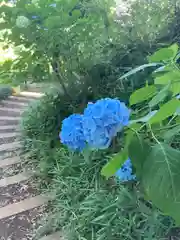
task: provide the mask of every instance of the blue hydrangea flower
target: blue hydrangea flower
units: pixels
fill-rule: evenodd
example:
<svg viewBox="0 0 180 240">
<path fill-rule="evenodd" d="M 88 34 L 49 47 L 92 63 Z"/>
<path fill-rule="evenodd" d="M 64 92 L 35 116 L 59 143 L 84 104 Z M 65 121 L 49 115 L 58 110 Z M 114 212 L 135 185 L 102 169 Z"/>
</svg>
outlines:
<svg viewBox="0 0 180 240">
<path fill-rule="evenodd" d="M 68 117 L 69 118 L 64 119 L 62 123 L 62 127 L 61 131 L 59 135 L 61 142 L 66 145 L 69 149 L 74 150 L 82 151 L 85 147 L 86 144 L 83 132 L 82 123 L 82 115 L 78 114 L 73 114 Z"/>
<path fill-rule="evenodd" d="M 124 182 L 132 180 L 135 180 L 136 176 L 133 174 L 132 173 L 132 164 L 130 159 L 128 158 L 122 166 L 116 173 L 115 175 L 120 179 L 120 181 Z"/>
<path fill-rule="evenodd" d="M 83 129 L 85 138 L 88 144 L 91 148 L 99 149 L 103 149 L 108 148 L 111 142 L 113 137 L 117 136 L 117 132 L 121 131 L 123 127 L 128 125 L 129 121 L 130 111 L 125 105 L 124 103 L 116 99 L 105 98 L 105 99 L 98 100 L 96 103 L 89 103 L 87 107 L 84 112 L 83 121 Z"/>
</svg>

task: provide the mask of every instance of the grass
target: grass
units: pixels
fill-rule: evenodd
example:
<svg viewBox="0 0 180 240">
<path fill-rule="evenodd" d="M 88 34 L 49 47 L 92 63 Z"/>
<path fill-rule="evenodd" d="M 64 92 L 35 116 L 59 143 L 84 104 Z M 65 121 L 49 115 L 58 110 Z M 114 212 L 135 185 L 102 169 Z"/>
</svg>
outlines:
<svg viewBox="0 0 180 240">
<path fill-rule="evenodd" d="M 37 230 L 36 239 L 45 234 L 58 230 L 63 230 L 68 240 L 117 240 L 121 239 L 126 240 L 154 240 L 167 239 L 174 227 L 174 223 L 172 219 L 164 215 L 148 201 L 145 201 L 139 190 L 138 183 L 131 183 L 124 185 L 119 183 L 117 179 L 113 178 L 109 180 L 104 179 L 100 174 L 100 170 L 106 159 L 106 154 L 102 152 L 93 153 L 89 159 L 84 158 L 84 156 L 68 152 L 62 148 L 56 148 L 51 156 L 51 160 L 54 164 L 49 172 L 51 179 L 49 184 L 43 185 L 45 191 L 51 192 L 56 196 L 50 207 L 50 212 L 47 218 L 41 223 L 41 227 Z"/>
</svg>

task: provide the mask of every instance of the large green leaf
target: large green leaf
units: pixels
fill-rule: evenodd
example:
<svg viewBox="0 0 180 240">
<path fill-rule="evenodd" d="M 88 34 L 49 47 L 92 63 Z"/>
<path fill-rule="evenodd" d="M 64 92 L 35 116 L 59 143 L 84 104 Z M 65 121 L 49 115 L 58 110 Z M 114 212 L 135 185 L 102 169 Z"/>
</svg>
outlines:
<svg viewBox="0 0 180 240">
<path fill-rule="evenodd" d="M 146 158 L 151 150 L 151 148 L 148 143 L 143 140 L 140 136 L 135 136 L 131 141 L 128 147 L 128 153 L 130 160 L 131 158 L 132 163 L 135 168 L 136 172 L 136 177 L 137 175 L 138 179 L 141 179 L 142 175 L 142 171 L 143 165 L 146 159 Z"/>
<path fill-rule="evenodd" d="M 138 119 L 132 120 L 129 122 L 129 126 L 131 126 L 133 124 L 142 122 L 145 123 L 149 121 L 157 112 L 157 110 L 156 110 L 149 112 L 147 115 Z"/>
<path fill-rule="evenodd" d="M 172 138 L 178 134 L 179 134 L 180 130 L 180 125 L 177 126 L 167 131 L 163 134 L 163 138 L 167 141 L 171 140 Z"/>
<path fill-rule="evenodd" d="M 180 93 L 180 80 L 179 82 L 173 83 L 171 84 L 170 91 L 172 92 L 172 96 L 175 96 Z"/>
<path fill-rule="evenodd" d="M 157 62 L 165 61 L 169 60 L 174 57 L 174 50 L 170 48 L 161 48 L 161 49 L 157 51 L 152 55 L 148 57 L 148 59 L 150 63 Z"/>
<path fill-rule="evenodd" d="M 128 147 L 132 140 L 134 136 L 138 131 L 141 127 L 142 125 L 140 123 L 136 122 L 133 123 L 131 120 L 131 122 L 128 129 L 126 130 L 125 141 L 125 147 L 123 148 L 128 149 Z"/>
<path fill-rule="evenodd" d="M 155 82 L 154 80 L 155 84 L 162 85 L 160 84 L 164 85 L 169 84 L 167 83 L 175 81 L 180 80 L 180 71 L 176 70 L 175 70 L 168 72 L 162 75 L 163 76 L 156 77 Z"/>
<path fill-rule="evenodd" d="M 132 93 L 130 97 L 130 105 L 136 104 L 142 102 L 151 98 L 156 94 L 157 90 L 155 86 L 153 85 L 149 86 L 147 86 L 139 89 Z"/>
<path fill-rule="evenodd" d="M 159 110 L 149 121 L 150 124 L 158 123 L 166 119 L 174 114 L 178 108 L 179 106 L 180 108 L 180 101 L 177 99 L 175 98 L 173 99 L 161 106 Z"/>
<path fill-rule="evenodd" d="M 156 67 L 157 66 L 158 67 L 163 65 L 159 63 L 148 63 L 150 64 L 145 64 L 133 69 L 119 78 L 119 80 L 125 79 L 126 78 L 132 75 L 133 75 L 138 72 L 150 67 Z"/>
<path fill-rule="evenodd" d="M 157 95 L 153 97 L 151 101 L 149 103 L 149 107 L 151 108 L 155 106 L 164 100 L 169 93 L 170 84 L 169 84 L 165 86 Z"/>
<path fill-rule="evenodd" d="M 173 52 L 173 58 L 175 58 L 178 53 L 179 47 L 177 43 L 176 43 L 172 45 L 168 48 L 171 49 Z"/>
<path fill-rule="evenodd" d="M 101 171 L 101 174 L 107 178 L 108 178 L 114 175 L 117 171 L 123 164 L 128 158 L 128 154 L 126 149 L 123 150 L 118 153 L 103 167 Z"/>
<path fill-rule="evenodd" d="M 174 218 L 177 224 L 180 224 L 180 184 L 179 186 L 180 180 L 180 152 L 172 148 L 166 144 L 158 144 L 153 147 L 145 162 L 143 168 L 142 184 L 150 200 L 160 209 L 166 214 Z"/>
</svg>

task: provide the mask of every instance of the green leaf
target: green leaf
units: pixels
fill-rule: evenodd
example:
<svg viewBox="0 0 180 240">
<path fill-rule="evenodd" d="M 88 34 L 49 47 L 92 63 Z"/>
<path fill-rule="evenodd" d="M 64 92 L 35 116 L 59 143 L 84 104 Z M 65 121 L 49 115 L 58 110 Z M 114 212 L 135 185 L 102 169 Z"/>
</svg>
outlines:
<svg viewBox="0 0 180 240">
<path fill-rule="evenodd" d="M 130 71 L 119 78 L 118 80 L 121 80 L 126 78 L 130 76 L 135 74 L 136 73 L 145 69 L 145 68 L 152 67 L 156 67 L 157 66 L 158 67 L 163 65 L 159 63 L 151 63 L 149 64 L 145 64 L 138 67 Z"/>
<path fill-rule="evenodd" d="M 172 83 L 170 89 L 173 94 L 173 96 L 175 96 L 180 93 L 180 82 L 175 82 L 177 83 Z"/>
<path fill-rule="evenodd" d="M 171 80 L 171 82 L 180 80 L 180 71 L 177 71 L 176 70 L 168 72 L 163 75 L 159 77 L 156 77 L 156 78 L 154 82 L 155 84 L 162 85 L 160 84 L 164 85 L 168 84 Z"/>
<path fill-rule="evenodd" d="M 132 93 L 130 97 L 130 105 L 136 104 L 144 101 L 149 99 L 150 98 L 154 96 L 157 91 L 156 87 L 153 85 L 149 86 L 147 86 L 139 89 Z"/>
<path fill-rule="evenodd" d="M 173 115 L 176 111 L 179 106 L 180 108 L 180 101 L 177 99 L 175 98 L 171 100 L 165 104 L 161 107 L 160 108 L 159 110 L 149 121 L 150 124 L 158 123 L 164 120 Z"/>
<path fill-rule="evenodd" d="M 128 155 L 127 150 L 123 149 L 125 150 L 123 150 L 115 155 L 102 169 L 101 172 L 101 174 L 107 178 L 108 178 L 114 175 L 119 168 L 121 168 L 121 167 L 126 160 L 128 159 Z"/>
<path fill-rule="evenodd" d="M 177 45 L 176 43 L 172 45 L 168 48 L 171 49 L 173 52 L 173 58 L 175 58 L 178 53 L 179 48 L 178 43 Z"/>
<path fill-rule="evenodd" d="M 142 175 L 142 171 L 143 165 L 145 161 L 147 156 L 151 150 L 151 147 L 139 136 L 135 136 L 132 140 L 128 147 L 128 153 L 130 160 L 131 158 L 132 163 L 135 168 L 136 172 L 136 177 L 137 175 L 138 179 L 141 179 Z"/>
<path fill-rule="evenodd" d="M 169 90 L 170 84 L 167 85 L 154 97 L 153 98 L 149 103 L 149 107 L 151 108 L 155 106 L 164 100 L 169 93 Z"/>
<path fill-rule="evenodd" d="M 136 122 L 132 123 L 131 123 L 130 127 L 127 129 L 125 137 L 125 147 L 123 148 L 128 149 L 129 143 L 130 145 L 132 138 L 133 140 L 134 135 L 136 134 L 141 127 L 141 124 L 140 124 Z"/>
<path fill-rule="evenodd" d="M 171 59 L 172 57 L 173 59 L 174 53 L 173 49 L 169 48 L 161 48 L 161 49 L 157 51 L 152 55 L 148 57 L 148 59 L 150 63 L 157 62 L 166 61 Z"/>
<path fill-rule="evenodd" d="M 177 224 L 180 224 L 180 189 L 179 185 L 180 179 L 180 152 L 172 148 L 166 144 L 158 144 L 153 147 L 151 151 L 147 156 L 147 158 L 144 164 L 143 169 L 142 183 L 147 195 L 152 202 L 162 211 L 166 214 L 174 218 Z"/>
<path fill-rule="evenodd" d="M 129 125 L 130 127 L 132 123 L 133 124 L 140 122 L 146 123 L 147 122 L 157 113 L 157 110 L 155 110 L 150 112 L 145 116 L 135 120 L 131 120 L 129 123 Z"/>
<path fill-rule="evenodd" d="M 180 132 L 180 125 L 177 126 L 167 131 L 163 134 L 163 138 L 167 141 L 169 141 L 170 140 Z"/>
</svg>

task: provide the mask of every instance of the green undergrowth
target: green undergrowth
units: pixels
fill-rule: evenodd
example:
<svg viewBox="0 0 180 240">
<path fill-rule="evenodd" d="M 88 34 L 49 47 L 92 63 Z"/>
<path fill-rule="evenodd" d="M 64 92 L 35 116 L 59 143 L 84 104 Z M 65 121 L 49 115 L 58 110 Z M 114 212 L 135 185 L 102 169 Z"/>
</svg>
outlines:
<svg viewBox="0 0 180 240">
<path fill-rule="evenodd" d="M 51 192 L 55 197 L 55 201 L 52 202 L 48 217 L 44 219 L 36 233 L 36 240 L 42 235 L 50 233 L 53 231 L 62 230 L 67 240 L 117 240 L 121 239 L 128 240 L 155 239 L 153 240 L 167 239 L 172 235 L 173 225 L 172 219 L 167 216 L 162 215 L 156 208 L 152 206 L 150 202 L 144 201 L 139 189 L 138 184 L 134 184 L 122 185 L 114 178 L 107 180 L 100 176 L 100 170 L 107 159 L 102 151 L 94 153 L 89 157 L 70 153 L 62 148 L 56 148 L 51 158 L 54 162 L 54 166 L 51 170 L 52 177 L 50 182 L 46 186 L 46 191 Z"/>
<path fill-rule="evenodd" d="M 36 230 L 35 239 L 39 239 L 42 236 L 58 230 L 63 231 L 67 240 L 117 240 L 121 239 L 126 240 L 165 240 L 170 238 L 173 234 L 177 235 L 173 220 L 167 216 L 165 216 L 156 208 L 149 201 L 145 201 L 139 188 L 138 183 L 125 185 L 120 183 L 115 177 L 107 180 L 100 175 L 100 171 L 109 158 L 117 149 L 113 148 L 110 150 L 82 154 L 72 153 L 66 150 L 60 143 L 58 135 L 61 127 L 61 122 L 65 117 L 74 112 L 81 112 L 82 108 L 77 96 L 73 101 L 67 98 L 59 91 L 53 89 L 40 100 L 32 104 L 23 115 L 23 119 L 21 125 L 22 138 L 26 155 L 26 161 L 29 166 L 35 170 L 37 189 L 44 193 L 50 193 L 55 196 L 48 209 L 49 212 L 46 218 L 41 220 L 40 227 Z M 118 144 L 118 150 L 122 144 L 121 140 Z"/>
</svg>

